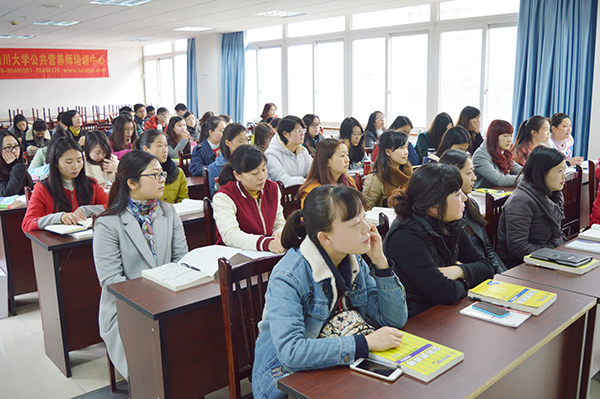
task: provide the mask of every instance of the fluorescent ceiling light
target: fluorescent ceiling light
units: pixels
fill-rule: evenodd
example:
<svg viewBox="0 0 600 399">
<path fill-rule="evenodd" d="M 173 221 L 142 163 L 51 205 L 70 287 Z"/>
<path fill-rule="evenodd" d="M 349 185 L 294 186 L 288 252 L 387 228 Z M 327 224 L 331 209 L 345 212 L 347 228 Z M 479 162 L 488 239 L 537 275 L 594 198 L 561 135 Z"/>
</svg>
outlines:
<svg viewBox="0 0 600 399">
<path fill-rule="evenodd" d="M 130 38 L 128 39 L 123 39 L 120 41 L 137 42 L 145 42 L 154 40 L 155 39 L 150 39 L 134 38 Z"/>
<path fill-rule="evenodd" d="M 123 6 L 132 7 L 141 5 L 149 2 L 153 0 L 94 0 L 89 3 L 91 4 L 108 5 L 119 6 Z"/>
<path fill-rule="evenodd" d="M 180 31 L 197 32 L 213 30 L 215 28 L 203 27 L 193 27 L 187 26 L 189 27 L 184 27 L 175 29 L 175 31 Z"/>
<path fill-rule="evenodd" d="M 71 26 L 80 23 L 80 21 L 63 21 L 47 20 L 43 20 L 41 21 L 35 22 L 32 24 L 37 25 L 43 25 L 62 26 Z"/>
<path fill-rule="evenodd" d="M 280 11 L 274 10 L 276 11 L 272 11 L 263 13 L 255 14 L 255 16 L 275 17 L 276 18 L 286 18 L 295 16 L 304 15 L 304 13 L 291 12 L 287 11 Z"/>
<path fill-rule="evenodd" d="M 34 35 L 0 35 L 0 39 L 28 39 L 34 37 Z"/>
<path fill-rule="evenodd" d="M 43 4 L 42 6 L 46 8 L 61 8 L 64 6 L 60 4 Z"/>
</svg>

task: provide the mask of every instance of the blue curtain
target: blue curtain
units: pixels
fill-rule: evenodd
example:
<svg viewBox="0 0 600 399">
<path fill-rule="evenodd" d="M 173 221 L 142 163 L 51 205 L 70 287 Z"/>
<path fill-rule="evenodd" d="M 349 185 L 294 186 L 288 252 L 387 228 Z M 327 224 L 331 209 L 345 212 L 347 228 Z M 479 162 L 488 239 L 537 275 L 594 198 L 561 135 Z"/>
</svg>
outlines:
<svg viewBox="0 0 600 399">
<path fill-rule="evenodd" d="M 563 112 L 570 116 L 573 125 L 574 155 L 587 157 L 589 135 L 594 64 L 597 10 L 598 0 L 521 0 L 518 22 L 517 48 L 513 103 L 513 125 L 516 131 L 522 121 L 534 115 L 550 116 L 557 112 Z"/>
<path fill-rule="evenodd" d="M 244 122 L 245 79 L 245 36 L 244 32 L 224 33 L 222 41 L 222 83 L 223 91 L 222 112 L 230 116 L 234 122 Z"/>
<path fill-rule="evenodd" d="M 187 46 L 187 107 L 189 111 L 193 113 L 198 117 L 200 117 L 198 113 L 198 95 L 197 80 L 196 53 L 195 38 L 191 38 L 193 39 L 188 39 Z"/>
</svg>

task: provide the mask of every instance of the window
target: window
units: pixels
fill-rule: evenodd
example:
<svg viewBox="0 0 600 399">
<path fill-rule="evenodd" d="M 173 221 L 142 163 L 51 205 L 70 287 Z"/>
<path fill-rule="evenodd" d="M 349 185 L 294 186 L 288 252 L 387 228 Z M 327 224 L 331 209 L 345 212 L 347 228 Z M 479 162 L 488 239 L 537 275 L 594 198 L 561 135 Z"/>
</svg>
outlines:
<svg viewBox="0 0 600 399">
<path fill-rule="evenodd" d="M 289 114 L 295 115 L 301 117 L 306 114 L 308 109 L 311 113 L 313 109 L 313 44 L 290 46 L 288 50 L 288 106 Z"/>
<path fill-rule="evenodd" d="M 440 3 L 440 20 L 447 20 L 463 18 L 469 18 L 492 15 L 518 13 L 520 4 L 520 0 L 505 0 L 501 1 L 495 0 L 455 0 L 451 1 L 445 1 Z"/>
<path fill-rule="evenodd" d="M 353 102 L 352 115 L 362 121 L 367 121 L 369 115 L 373 112 L 377 110 L 384 112 L 385 107 L 386 87 L 385 76 L 386 44 L 385 38 L 374 38 L 370 39 L 355 40 L 353 43 L 352 78 L 352 98 Z"/>
<path fill-rule="evenodd" d="M 258 73 L 259 113 L 262 112 L 262 107 L 267 103 L 274 103 L 278 108 L 281 107 L 282 92 L 281 87 L 282 82 L 281 65 L 281 47 L 260 49 L 258 53 L 258 60 L 257 69 Z"/>
<path fill-rule="evenodd" d="M 378 28 L 390 26 L 410 24 L 430 21 L 430 5 L 427 4 L 422 5 L 392 9 L 375 11 L 355 14 L 352 15 L 352 29 L 356 30 L 361 29 Z"/>
<path fill-rule="evenodd" d="M 342 121 L 344 118 L 344 42 L 317 43 L 316 78 L 316 99 L 315 110 L 321 121 Z"/>
<path fill-rule="evenodd" d="M 298 37 L 324 34 L 343 31 L 345 30 L 345 16 L 335 17 L 315 20 L 292 23 L 288 24 L 288 37 Z"/>
<path fill-rule="evenodd" d="M 187 103 L 187 39 L 181 39 L 171 42 L 166 42 L 147 45 L 143 47 L 144 57 L 144 68 L 145 100 L 146 104 L 151 104 L 158 107 L 166 107 L 172 114 L 176 104 L 180 102 Z"/>
<path fill-rule="evenodd" d="M 246 32 L 246 38 L 247 42 L 257 42 L 264 41 L 281 39 L 283 37 L 282 28 L 282 24 L 273 26 L 251 29 Z"/>
<path fill-rule="evenodd" d="M 245 116 L 250 120 L 257 118 L 261 111 L 258 108 L 258 92 L 257 69 L 257 50 L 246 51 L 245 62 L 246 73 L 245 74 Z"/>
<path fill-rule="evenodd" d="M 509 121 L 512 119 L 512 107 L 514 72 L 515 70 L 517 27 L 505 27 L 490 29 L 489 50 L 489 67 L 487 88 L 485 91 L 487 94 L 487 106 L 486 110 L 483 114 L 482 128 L 486 129 L 488 124 L 495 119 L 503 119 Z M 516 131 L 519 127 L 514 127 Z M 487 124 L 483 125 L 484 120 Z"/>
</svg>

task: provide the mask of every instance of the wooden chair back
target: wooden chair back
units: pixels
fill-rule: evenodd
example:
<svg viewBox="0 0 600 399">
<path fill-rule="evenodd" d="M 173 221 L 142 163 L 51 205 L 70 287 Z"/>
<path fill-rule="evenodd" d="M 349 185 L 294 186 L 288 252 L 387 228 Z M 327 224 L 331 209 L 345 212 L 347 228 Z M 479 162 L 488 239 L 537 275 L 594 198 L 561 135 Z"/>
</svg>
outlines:
<svg viewBox="0 0 600 399">
<path fill-rule="evenodd" d="M 204 207 L 204 216 L 205 230 L 207 245 L 213 245 L 217 242 L 216 235 L 216 224 L 214 218 L 212 203 L 208 197 L 203 197 Z"/>
<path fill-rule="evenodd" d="M 564 209 L 565 217 L 562 222 L 561 227 L 564 234 L 569 240 L 576 237 L 580 231 L 581 192 L 583 171 L 581 167 L 578 164 L 574 173 L 567 175 L 566 183 L 562 191 L 564 198 Z"/>
<path fill-rule="evenodd" d="M 285 187 L 281 181 L 277 181 L 280 191 L 282 195 L 281 201 L 284 211 L 284 217 L 287 219 L 296 209 L 301 209 L 299 197 L 298 192 L 300 185 L 294 185 L 289 187 Z"/>
<path fill-rule="evenodd" d="M 183 171 L 186 177 L 190 177 L 191 175 L 189 171 L 189 165 L 191 158 L 191 153 L 184 153 L 181 151 L 179 151 L 179 166 Z"/>
<path fill-rule="evenodd" d="M 203 167 L 202 173 L 203 181 L 203 185 L 204 197 L 209 198 L 207 199 L 212 199 L 212 197 L 209 184 L 211 184 L 209 181 L 209 176 L 207 167 Z M 214 182 L 211 183 L 214 185 Z"/>
<path fill-rule="evenodd" d="M 596 166 L 593 160 L 589 160 L 588 163 L 589 185 L 589 207 L 590 215 L 593 208 L 594 203 L 596 199 L 598 187 L 598 180 L 596 176 Z M 591 226 L 591 220 L 589 225 Z"/>
<path fill-rule="evenodd" d="M 251 375 L 254 358 L 255 343 L 258 336 L 258 324 L 262 317 L 268 280 L 271 271 L 283 256 L 282 254 L 253 260 L 234 266 L 225 258 L 219 258 L 219 275 L 228 364 L 229 398 L 241 398 L 240 381 Z"/>
<path fill-rule="evenodd" d="M 501 216 L 502 208 L 509 197 L 510 196 L 504 196 L 499 198 L 495 198 L 492 194 L 487 193 L 485 194 L 486 208 L 485 216 L 487 223 L 486 228 L 486 232 L 494 249 L 496 249 L 497 243 L 497 233 L 500 216 Z"/>
<path fill-rule="evenodd" d="M 362 192 L 363 183 L 363 179 L 360 173 L 356 172 L 354 177 L 354 181 L 357 189 Z"/>
</svg>

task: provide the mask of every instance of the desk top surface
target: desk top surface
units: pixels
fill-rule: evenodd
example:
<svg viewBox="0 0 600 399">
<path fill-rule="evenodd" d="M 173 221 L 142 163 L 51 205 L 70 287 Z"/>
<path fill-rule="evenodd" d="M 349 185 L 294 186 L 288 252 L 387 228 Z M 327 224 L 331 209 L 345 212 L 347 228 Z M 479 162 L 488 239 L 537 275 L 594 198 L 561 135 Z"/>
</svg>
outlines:
<svg viewBox="0 0 600 399">
<path fill-rule="evenodd" d="M 531 317 L 522 325 L 516 329 L 461 315 L 459 311 L 473 302 L 465 298 L 451 306 L 438 305 L 410 319 L 403 330 L 466 353 L 464 360 L 426 384 L 405 374 L 393 384 L 355 372 L 343 366 L 325 370 L 298 372 L 279 380 L 280 389 L 298 398 L 356 397 L 359 392 L 369 393 L 357 396 L 384 398 L 464 398 L 478 395 L 559 334 L 595 305 L 596 301 L 592 298 L 574 293 L 555 289 L 558 294 L 557 301 L 540 315 Z M 515 282 L 511 278 L 496 276 L 498 280 Z M 543 288 L 540 284 L 530 283 L 531 288 Z"/>
<path fill-rule="evenodd" d="M 204 184 L 204 180 L 202 176 L 188 176 L 190 177 L 186 177 L 186 179 L 188 187 L 191 186 L 198 185 L 202 185 Z"/>
</svg>

